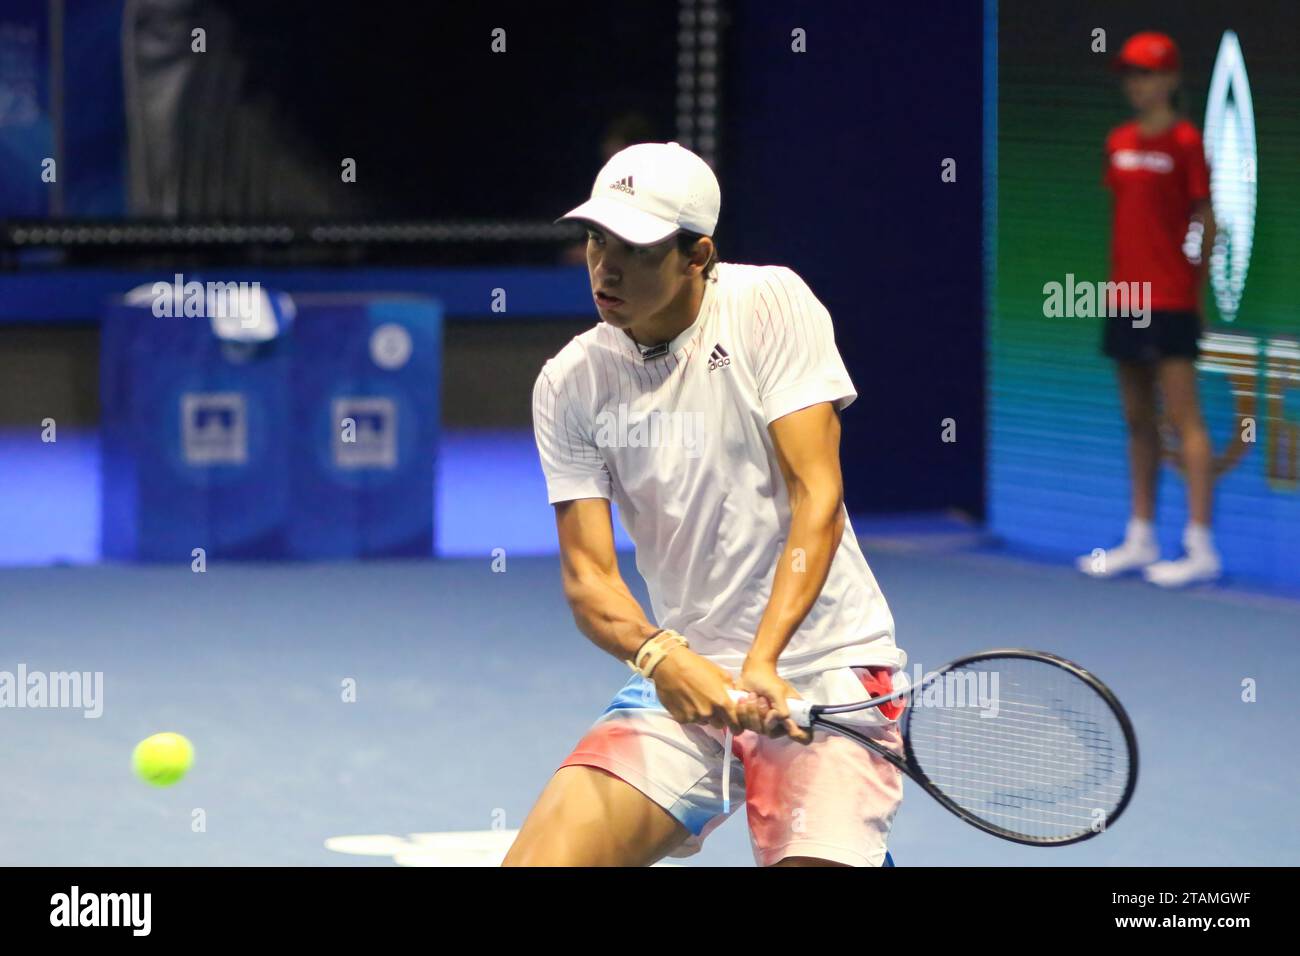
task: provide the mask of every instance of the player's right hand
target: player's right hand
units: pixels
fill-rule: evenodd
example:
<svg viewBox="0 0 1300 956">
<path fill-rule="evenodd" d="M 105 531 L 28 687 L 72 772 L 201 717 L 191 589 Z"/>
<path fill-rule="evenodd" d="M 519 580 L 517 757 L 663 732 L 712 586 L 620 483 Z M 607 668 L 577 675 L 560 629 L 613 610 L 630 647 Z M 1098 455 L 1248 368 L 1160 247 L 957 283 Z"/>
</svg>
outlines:
<svg viewBox="0 0 1300 956">
<path fill-rule="evenodd" d="M 733 734 L 740 734 L 746 729 L 741 723 L 736 704 L 728 693 L 735 685 L 730 674 L 722 668 L 685 647 L 678 647 L 670 652 L 657 666 L 653 673 L 653 680 L 659 700 L 672 717 L 682 724 L 700 723 L 721 729 L 730 729 Z"/>
</svg>

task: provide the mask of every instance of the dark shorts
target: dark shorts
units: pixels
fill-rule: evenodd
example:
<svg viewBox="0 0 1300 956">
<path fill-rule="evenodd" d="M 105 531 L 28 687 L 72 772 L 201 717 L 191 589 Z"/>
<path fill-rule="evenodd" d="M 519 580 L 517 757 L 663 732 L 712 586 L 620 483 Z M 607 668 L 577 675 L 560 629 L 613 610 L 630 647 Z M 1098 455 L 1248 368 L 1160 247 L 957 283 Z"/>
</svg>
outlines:
<svg viewBox="0 0 1300 956">
<path fill-rule="evenodd" d="M 1132 317 L 1118 316 L 1104 319 L 1102 353 L 1117 361 L 1151 364 L 1169 358 L 1184 358 L 1195 360 L 1199 355 L 1198 341 L 1202 330 L 1199 316 L 1193 311 L 1161 311 L 1153 310 L 1150 315 L 1150 324 L 1143 328 L 1134 328 Z"/>
</svg>

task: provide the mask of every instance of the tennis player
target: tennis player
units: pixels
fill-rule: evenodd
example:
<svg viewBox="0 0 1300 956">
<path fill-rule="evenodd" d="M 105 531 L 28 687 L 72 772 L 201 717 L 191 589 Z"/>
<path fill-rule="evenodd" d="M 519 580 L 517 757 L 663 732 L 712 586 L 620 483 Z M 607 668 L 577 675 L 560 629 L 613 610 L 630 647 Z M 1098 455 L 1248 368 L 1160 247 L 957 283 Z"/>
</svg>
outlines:
<svg viewBox="0 0 1300 956">
<path fill-rule="evenodd" d="M 888 693 L 907 658 L 895 645 L 891 612 L 861 552 L 845 511 L 838 454 L 841 413 L 857 396 L 834 342 L 830 315 L 797 274 L 785 267 L 719 263 L 713 237 L 721 205 L 718 181 L 703 159 L 675 143 L 643 143 L 621 150 L 599 171 L 589 200 L 562 217 L 587 224 L 587 263 L 599 321 L 545 364 L 534 385 L 535 437 L 557 523 L 564 591 L 579 627 L 592 642 L 636 671 L 546 785 L 505 861 L 506 865 L 648 865 L 666 856 L 688 856 L 742 802 L 747 810 L 755 858 L 760 865 L 881 865 L 901 793 L 900 772 L 849 739 L 801 729 L 788 718 L 787 697 L 835 704 Z M 637 567 L 649 587 L 651 614 L 641 607 L 619 573 L 611 517 L 611 499 L 636 548 Z M 892 703 L 867 715 L 873 736 L 898 749 L 901 706 Z M 739 704 L 728 695 L 733 687 L 749 693 Z"/>
<path fill-rule="evenodd" d="M 1177 111 L 1174 101 L 1180 82 L 1180 54 L 1173 40 L 1162 33 L 1136 33 L 1125 43 L 1112 64 L 1123 73 L 1122 85 L 1136 118 L 1112 130 L 1106 139 L 1104 185 L 1114 193 L 1111 282 L 1150 283 L 1149 324 L 1135 322 L 1129 315 L 1105 318 L 1102 352 L 1115 361 L 1129 439 L 1131 515 L 1123 542 L 1099 560 L 1091 554 L 1078 558 L 1078 568 L 1091 575 L 1107 577 L 1143 569 L 1147 581 L 1164 586 L 1179 586 L 1218 578 L 1222 564 L 1212 539 L 1213 453 L 1199 405 L 1195 363 L 1204 322 L 1201 294 L 1215 230 L 1209 192 L 1209 174 L 1199 131 Z M 1154 523 L 1161 450 L 1157 408 L 1157 389 L 1178 438 L 1187 481 L 1189 517 L 1183 536 L 1184 556 L 1161 562 Z M 1183 247 L 1192 236 L 1191 259 Z"/>
</svg>

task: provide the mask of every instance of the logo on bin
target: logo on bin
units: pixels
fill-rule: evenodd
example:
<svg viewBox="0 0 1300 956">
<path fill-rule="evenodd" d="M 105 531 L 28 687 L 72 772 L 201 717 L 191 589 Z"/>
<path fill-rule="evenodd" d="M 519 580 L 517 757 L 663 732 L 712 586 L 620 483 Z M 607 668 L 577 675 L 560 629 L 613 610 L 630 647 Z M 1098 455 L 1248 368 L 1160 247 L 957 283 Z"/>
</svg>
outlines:
<svg viewBox="0 0 1300 956">
<path fill-rule="evenodd" d="M 183 393 L 181 399 L 182 445 L 186 464 L 195 466 L 218 465 L 245 465 L 248 459 L 247 422 L 244 394 L 235 392 L 214 393 Z"/>
<path fill-rule="evenodd" d="M 388 370 L 395 370 L 404 367 L 410 359 L 413 349 L 411 335 L 404 326 L 394 323 L 385 323 L 374 330 L 369 342 L 371 358 L 378 367 Z"/>
<path fill-rule="evenodd" d="M 333 407 L 334 438 L 333 442 L 335 467 L 342 469 L 380 468 L 391 469 L 397 468 L 397 409 L 392 399 L 380 397 L 334 398 Z"/>
</svg>

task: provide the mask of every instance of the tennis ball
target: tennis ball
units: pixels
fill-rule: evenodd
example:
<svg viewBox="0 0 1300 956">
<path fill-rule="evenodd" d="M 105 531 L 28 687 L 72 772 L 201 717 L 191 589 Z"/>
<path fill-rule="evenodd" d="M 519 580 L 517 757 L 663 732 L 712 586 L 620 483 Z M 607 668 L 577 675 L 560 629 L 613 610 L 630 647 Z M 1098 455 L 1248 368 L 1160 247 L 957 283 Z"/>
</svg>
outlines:
<svg viewBox="0 0 1300 956">
<path fill-rule="evenodd" d="M 194 749 L 189 740 L 182 735 L 168 732 L 153 735 L 140 742 L 133 751 L 132 762 L 135 773 L 145 782 L 160 787 L 171 786 L 183 778 L 193 763 Z"/>
</svg>

